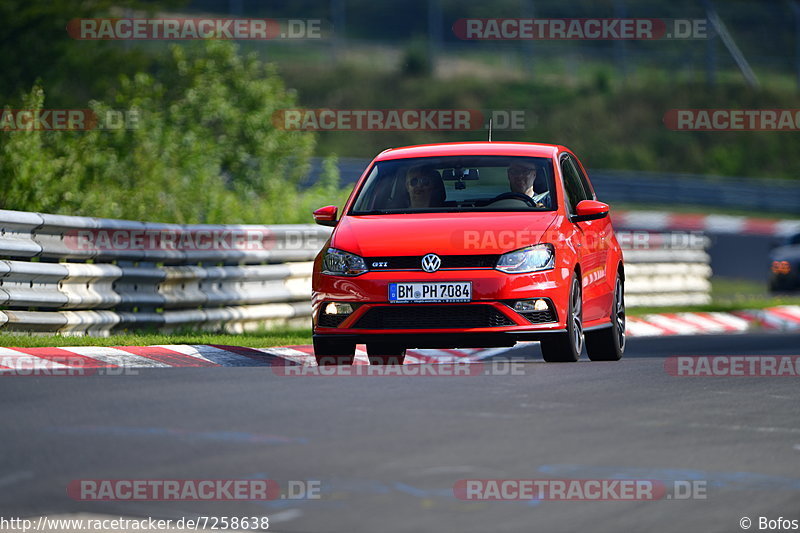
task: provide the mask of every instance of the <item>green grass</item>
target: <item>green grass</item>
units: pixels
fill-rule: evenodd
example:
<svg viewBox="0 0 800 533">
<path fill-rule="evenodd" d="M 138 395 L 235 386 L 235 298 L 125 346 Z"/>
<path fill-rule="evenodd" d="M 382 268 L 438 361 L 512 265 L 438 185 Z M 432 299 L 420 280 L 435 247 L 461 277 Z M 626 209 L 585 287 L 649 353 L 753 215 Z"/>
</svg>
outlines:
<svg viewBox="0 0 800 533">
<path fill-rule="evenodd" d="M 108 337 L 67 336 L 55 335 L 0 334 L 0 346 L 13 347 L 90 346 L 138 346 L 180 344 L 245 346 L 257 348 L 275 346 L 311 344 L 311 329 L 286 329 L 240 334 L 222 334 L 195 332 L 168 334 L 149 333 L 116 335 Z"/>
</svg>

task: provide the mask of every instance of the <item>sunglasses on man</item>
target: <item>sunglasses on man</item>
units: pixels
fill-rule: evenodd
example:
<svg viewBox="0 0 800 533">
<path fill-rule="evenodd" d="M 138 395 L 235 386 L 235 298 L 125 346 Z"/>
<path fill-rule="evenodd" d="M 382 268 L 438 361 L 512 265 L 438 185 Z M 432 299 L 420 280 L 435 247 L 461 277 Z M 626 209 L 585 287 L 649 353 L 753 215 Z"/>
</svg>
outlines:
<svg viewBox="0 0 800 533">
<path fill-rule="evenodd" d="M 422 176 L 422 177 L 418 176 L 414 177 L 409 180 L 410 185 L 414 187 L 421 186 L 425 186 L 430 184 L 431 183 L 431 179 L 427 177 Z"/>
<path fill-rule="evenodd" d="M 508 174 L 515 177 L 518 176 L 523 176 L 531 172 L 536 173 L 536 168 L 530 168 L 518 166 L 511 166 L 508 170 Z"/>
</svg>

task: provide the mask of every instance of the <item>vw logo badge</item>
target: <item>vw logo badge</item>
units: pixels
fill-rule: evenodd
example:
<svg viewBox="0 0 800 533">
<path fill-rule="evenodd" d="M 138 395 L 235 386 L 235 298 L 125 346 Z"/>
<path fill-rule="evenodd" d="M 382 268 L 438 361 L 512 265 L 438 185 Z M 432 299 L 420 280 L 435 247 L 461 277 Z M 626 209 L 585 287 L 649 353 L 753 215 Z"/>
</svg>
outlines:
<svg viewBox="0 0 800 533">
<path fill-rule="evenodd" d="M 435 254 L 431 253 L 424 256 L 421 261 L 422 269 L 426 272 L 432 273 L 437 271 L 441 265 L 441 260 L 439 256 Z"/>
</svg>

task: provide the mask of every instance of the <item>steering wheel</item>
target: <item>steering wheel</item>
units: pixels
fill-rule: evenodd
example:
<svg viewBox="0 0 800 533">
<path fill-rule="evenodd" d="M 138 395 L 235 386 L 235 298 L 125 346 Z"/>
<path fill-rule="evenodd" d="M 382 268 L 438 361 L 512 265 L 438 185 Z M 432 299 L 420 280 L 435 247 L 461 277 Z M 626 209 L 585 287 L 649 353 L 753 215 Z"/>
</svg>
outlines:
<svg viewBox="0 0 800 533">
<path fill-rule="evenodd" d="M 504 199 L 514 199 L 523 201 L 532 207 L 537 207 L 537 205 L 533 199 L 526 195 L 522 193 L 510 192 L 505 192 L 498 195 L 491 200 L 490 204 L 497 202 Z"/>
</svg>

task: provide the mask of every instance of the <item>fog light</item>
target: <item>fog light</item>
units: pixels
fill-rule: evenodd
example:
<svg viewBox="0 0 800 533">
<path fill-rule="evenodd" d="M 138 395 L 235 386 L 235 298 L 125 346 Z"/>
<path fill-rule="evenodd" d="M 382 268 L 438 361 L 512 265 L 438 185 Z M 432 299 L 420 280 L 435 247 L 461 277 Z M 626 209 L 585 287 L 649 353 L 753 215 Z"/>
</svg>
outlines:
<svg viewBox="0 0 800 533">
<path fill-rule="evenodd" d="M 535 298 L 526 300 L 508 300 L 503 302 L 508 306 L 529 322 L 533 324 L 541 324 L 557 322 L 557 313 L 550 298 Z"/>
<path fill-rule="evenodd" d="M 524 300 L 515 302 L 513 309 L 518 312 L 530 312 L 534 310 L 534 305 L 533 301 Z"/>
<path fill-rule="evenodd" d="M 359 304 L 354 304 L 339 302 L 325 302 L 322 305 L 318 315 L 317 326 L 321 327 L 336 328 L 340 326 L 344 321 L 348 319 L 358 307 Z"/>
<path fill-rule="evenodd" d="M 329 302 L 324 309 L 324 314 L 331 315 L 347 315 L 352 314 L 353 310 L 352 306 L 348 303 Z"/>
<path fill-rule="evenodd" d="M 537 299 L 533 300 L 521 300 L 514 303 L 513 309 L 516 311 L 521 313 L 539 311 L 544 311 L 548 310 L 548 306 L 547 302 L 543 299 Z"/>
</svg>

